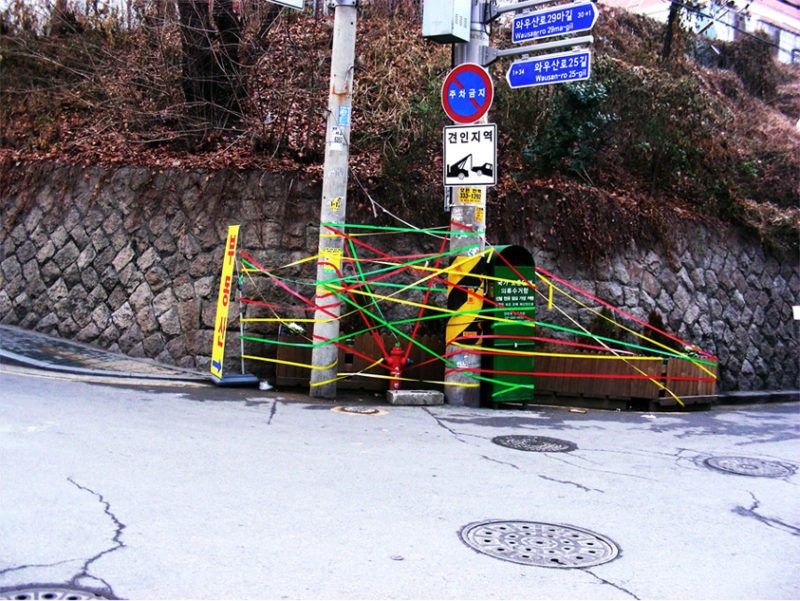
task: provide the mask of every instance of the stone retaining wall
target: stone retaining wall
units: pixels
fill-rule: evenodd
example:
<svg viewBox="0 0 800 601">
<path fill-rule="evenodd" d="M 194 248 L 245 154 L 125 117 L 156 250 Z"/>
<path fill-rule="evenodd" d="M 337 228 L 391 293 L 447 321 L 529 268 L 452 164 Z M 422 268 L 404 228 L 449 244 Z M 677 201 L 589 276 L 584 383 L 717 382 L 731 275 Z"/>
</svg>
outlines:
<svg viewBox="0 0 800 601">
<path fill-rule="evenodd" d="M 208 369 L 219 273 L 227 225 L 242 224 L 241 245 L 257 257 L 268 257 L 268 265 L 284 265 L 316 253 L 318 242 L 319 187 L 261 172 L 193 172 L 127 167 L 111 170 L 94 167 L 37 164 L 16 166 L 3 180 L 0 193 L 4 213 L 0 262 L 0 321 L 183 367 Z M 686 340 L 720 356 L 720 391 L 800 389 L 798 322 L 792 320 L 792 305 L 800 303 L 800 274 L 796 259 L 780 259 L 734 227 L 714 229 L 695 223 L 683 225 L 679 245 L 668 253 L 634 249 L 590 270 L 578 268 L 571 259 L 532 248 L 538 265 L 644 320 L 651 308 L 660 311 L 669 329 Z M 502 242 L 527 245 L 525 239 Z"/>
<path fill-rule="evenodd" d="M 712 227 L 699 223 L 677 224 L 676 247 L 662 252 L 629 248 L 625 254 L 603 262 L 591 269 L 580 269 L 569 257 L 559 257 L 546 252 L 533 252 L 537 264 L 549 270 L 593 295 L 646 322 L 650 310 L 655 310 L 663 316 L 666 329 L 685 341 L 717 356 L 719 360 L 718 391 L 800 390 L 800 322 L 793 320 L 792 306 L 800 303 L 800 269 L 795 258 L 778 259 L 750 236 L 733 227 Z"/>
</svg>

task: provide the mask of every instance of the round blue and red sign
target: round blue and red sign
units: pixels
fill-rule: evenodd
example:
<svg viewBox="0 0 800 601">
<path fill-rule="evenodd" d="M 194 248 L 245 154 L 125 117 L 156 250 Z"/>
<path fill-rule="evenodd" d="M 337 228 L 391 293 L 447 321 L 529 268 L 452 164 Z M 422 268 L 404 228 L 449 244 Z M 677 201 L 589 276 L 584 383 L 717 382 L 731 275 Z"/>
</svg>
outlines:
<svg viewBox="0 0 800 601">
<path fill-rule="evenodd" d="M 467 124 L 476 122 L 488 112 L 493 100 L 493 85 L 489 73 L 480 65 L 472 63 L 466 63 L 453 68 L 446 78 L 442 88 L 442 105 L 446 114 L 455 122 L 461 124 Z"/>
</svg>

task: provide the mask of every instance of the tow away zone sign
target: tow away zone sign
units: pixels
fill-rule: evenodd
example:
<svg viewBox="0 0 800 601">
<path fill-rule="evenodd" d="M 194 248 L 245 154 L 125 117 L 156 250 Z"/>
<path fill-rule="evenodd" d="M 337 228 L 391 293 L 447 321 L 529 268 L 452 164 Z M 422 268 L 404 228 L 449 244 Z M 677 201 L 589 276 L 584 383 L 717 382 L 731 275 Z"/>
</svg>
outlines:
<svg viewBox="0 0 800 601">
<path fill-rule="evenodd" d="M 496 185 L 497 177 L 496 169 L 497 141 L 497 124 L 483 124 L 481 125 L 455 126 L 445 126 L 444 131 L 443 157 L 444 169 L 444 186 L 479 186 Z"/>
</svg>

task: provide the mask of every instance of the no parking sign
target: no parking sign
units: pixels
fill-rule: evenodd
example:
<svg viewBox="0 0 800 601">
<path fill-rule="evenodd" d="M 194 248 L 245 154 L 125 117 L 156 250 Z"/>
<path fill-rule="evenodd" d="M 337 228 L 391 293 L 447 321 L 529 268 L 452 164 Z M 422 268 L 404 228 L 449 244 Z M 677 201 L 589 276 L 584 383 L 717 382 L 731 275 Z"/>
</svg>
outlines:
<svg viewBox="0 0 800 601">
<path fill-rule="evenodd" d="M 443 85 L 441 98 L 444 111 L 454 122 L 461 124 L 468 124 L 476 122 L 488 112 L 493 100 L 493 85 L 489 73 L 480 65 L 472 63 L 466 63 L 456 67 L 448 74 Z"/>
</svg>

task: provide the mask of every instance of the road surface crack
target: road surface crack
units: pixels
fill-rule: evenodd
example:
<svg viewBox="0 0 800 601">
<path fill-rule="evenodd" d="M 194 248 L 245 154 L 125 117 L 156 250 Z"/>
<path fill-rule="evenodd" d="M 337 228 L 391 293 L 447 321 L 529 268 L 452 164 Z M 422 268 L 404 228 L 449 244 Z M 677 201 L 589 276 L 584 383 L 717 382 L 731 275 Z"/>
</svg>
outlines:
<svg viewBox="0 0 800 601">
<path fill-rule="evenodd" d="M 423 410 L 429 414 L 436 422 L 438 425 L 450 433 L 454 438 L 460 442 L 467 444 L 467 441 L 464 440 L 458 432 L 448 426 L 436 415 L 429 409 L 427 407 L 423 407 Z"/>
<path fill-rule="evenodd" d="M 784 531 L 796 536 L 800 536 L 800 528 L 786 523 L 780 520 L 774 518 L 770 518 L 759 514 L 756 510 L 760 507 L 760 502 L 751 491 L 750 494 L 753 502 L 749 508 L 738 506 L 734 508 L 733 512 L 741 516 L 753 518 L 767 526 Z"/>
<path fill-rule="evenodd" d="M 606 579 L 602 578 L 590 570 L 587 569 L 582 570 L 594 576 L 598 580 L 604 584 L 608 585 L 626 594 L 630 595 L 631 598 L 636 599 L 640 599 L 639 597 L 629 590 Z"/>
<path fill-rule="evenodd" d="M 111 510 L 110 503 L 99 493 L 91 489 L 80 484 L 70 477 L 66 479 L 77 488 L 82 491 L 87 492 L 96 497 L 103 507 L 105 513 L 113 523 L 115 531 L 112 540 L 112 545 L 86 560 L 83 564 L 81 571 L 76 574 L 72 579 L 69 584 L 73 586 L 80 586 L 80 580 L 86 578 L 102 583 L 107 592 L 105 595 L 115 599 L 112 588 L 105 580 L 90 573 L 90 566 L 97 561 L 106 555 L 125 547 L 125 544 L 121 541 L 123 531 L 126 527 Z"/>
<path fill-rule="evenodd" d="M 48 564 L 27 564 L 16 566 L 11 567 L 0 570 L 0 577 L 4 576 L 7 574 L 28 569 L 49 568 L 58 566 L 70 563 L 76 560 L 64 560 Z"/>
<path fill-rule="evenodd" d="M 572 481 L 560 480 L 546 476 L 540 474 L 539 477 L 546 480 L 558 483 L 572 485 L 578 488 L 587 492 L 595 491 L 603 493 L 604 491 L 600 489 L 593 489 Z"/>
<path fill-rule="evenodd" d="M 490 457 L 486 455 L 480 455 L 483 459 L 503 465 L 509 466 L 514 468 L 515 469 L 519 470 L 521 468 L 515 464 L 508 462 L 501 461 Z"/>
</svg>

